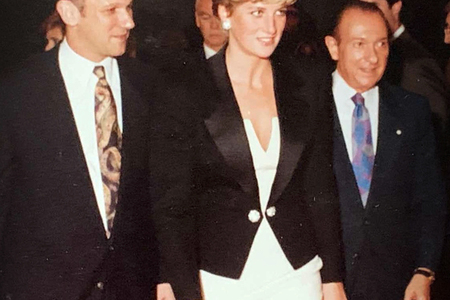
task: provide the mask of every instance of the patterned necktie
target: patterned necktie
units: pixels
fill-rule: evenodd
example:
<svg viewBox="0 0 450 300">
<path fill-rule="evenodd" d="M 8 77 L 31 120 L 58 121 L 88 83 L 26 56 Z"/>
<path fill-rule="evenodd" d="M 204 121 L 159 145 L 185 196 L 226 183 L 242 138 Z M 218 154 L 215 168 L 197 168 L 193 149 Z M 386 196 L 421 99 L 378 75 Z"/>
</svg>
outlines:
<svg viewBox="0 0 450 300">
<path fill-rule="evenodd" d="M 121 158 L 122 134 L 118 125 L 116 106 L 110 87 L 106 80 L 104 66 L 98 66 L 94 68 L 94 73 L 99 79 L 95 89 L 95 113 L 96 131 L 100 164 L 100 168 L 102 176 L 103 188 L 107 222 L 107 227 L 106 232 L 108 239 L 110 236 L 117 205 L 121 163 Z"/>
<path fill-rule="evenodd" d="M 367 201 L 372 177 L 372 173 L 374 162 L 374 154 L 372 140 L 371 127 L 369 113 L 367 109 L 364 105 L 364 99 L 360 93 L 357 93 L 351 98 L 356 105 L 353 112 L 352 123 L 352 127 L 353 131 L 352 136 L 352 142 L 353 156 L 352 165 L 363 205 L 365 208 Z"/>
</svg>

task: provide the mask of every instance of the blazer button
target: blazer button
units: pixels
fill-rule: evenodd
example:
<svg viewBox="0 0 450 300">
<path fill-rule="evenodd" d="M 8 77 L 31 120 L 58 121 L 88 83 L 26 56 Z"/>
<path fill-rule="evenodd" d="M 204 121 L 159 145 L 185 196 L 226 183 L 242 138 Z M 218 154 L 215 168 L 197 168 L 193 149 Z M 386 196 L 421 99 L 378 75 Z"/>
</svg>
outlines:
<svg viewBox="0 0 450 300">
<path fill-rule="evenodd" d="M 261 217 L 261 215 L 259 211 L 257 210 L 251 210 L 248 215 L 248 218 L 250 222 L 255 223 L 259 222 L 259 221 Z"/>
<path fill-rule="evenodd" d="M 98 282 L 96 285 L 96 286 L 99 290 L 103 290 L 104 288 L 104 283 L 102 282 Z"/>
<path fill-rule="evenodd" d="M 273 207 L 268 208 L 266 211 L 267 216 L 272 218 L 273 217 L 276 215 L 276 207 L 272 206 Z"/>
</svg>

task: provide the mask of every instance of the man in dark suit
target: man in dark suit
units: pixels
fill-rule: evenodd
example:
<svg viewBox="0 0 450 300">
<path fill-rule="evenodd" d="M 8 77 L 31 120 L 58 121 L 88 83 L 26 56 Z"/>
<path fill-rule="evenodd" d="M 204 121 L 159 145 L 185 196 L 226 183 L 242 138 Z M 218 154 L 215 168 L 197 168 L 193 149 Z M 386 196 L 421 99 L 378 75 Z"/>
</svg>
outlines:
<svg viewBox="0 0 450 300">
<path fill-rule="evenodd" d="M 131 0 L 59 0 L 55 6 L 66 26 L 66 38 L 58 48 L 33 58 L 16 69 L 1 83 L 0 150 L 0 299 L 114 299 L 149 299 L 151 290 L 157 279 L 157 259 L 151 224 L 149 196 L 148 100 L 143 98 L 140 88 L 144 83 L 153 91 L 158 83 L 157 76 L 145 82 L 145 72 L 135 67 L 133 62 L 119 62 L 114 58 L 124 53 L 129 32 L 134 26 L 131 10 Z"/>
<path fill-rule="evenodd" d="M 448 102 L 450 96 L 446 88 L 445 77 L 437 62 L 427 50 L 412 37 L 401 22 L 400 15 L 402 8 L 402 0 L 362 0 L 364 1 L 374 3 L 380 8 L 388 22 L 392 34 L 390 54 L 386 71 L 384 77 L 390 84 L 400 86 L 406 90 L 426 97 L 429 101 L 432 113 L 433 124 L 438 138 L 442 138 L 443 131 L 448 122 L 449 112 Z"/>
<path fill-rule="evenodd" d="M 195 21 L 196 25 L 200 31 L 203 38 L 203 48 L 199 51 L 201 57 L 208 59 L 215 54 L 223 47 L 227 40 L 227 33 L 222 27 L 221 23 L 218 17 L 213 14 L 212 5 L 212 0 L 195 0 Z"/>
<path fill-rule="evenodd" d="M 334 158 L 334 165 L 340 199 L 346 267 L 345 286 L 349 299 L 396 300 L 429 299 L 429 291 L 439 260 L 444 232 L 445 208 L 445 195 L 442 179 L 438 170 L 429 104 L 426 99 L 380 81 L 385 69 L 389 50 L 387 25 L 382 13 L 375 4 L 356 1 L 350 1 L 339 15 L 333 35 L 326 36 L 326 44 L 332 57 L 337 63 L 332 82 L 332 93 L 336 108 Z"/>
</svg>

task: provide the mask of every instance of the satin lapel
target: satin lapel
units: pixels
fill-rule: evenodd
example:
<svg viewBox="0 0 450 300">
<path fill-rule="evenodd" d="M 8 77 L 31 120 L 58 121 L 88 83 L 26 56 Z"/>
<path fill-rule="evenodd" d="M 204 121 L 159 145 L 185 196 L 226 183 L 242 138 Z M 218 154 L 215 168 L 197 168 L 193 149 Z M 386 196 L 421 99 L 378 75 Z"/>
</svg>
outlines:
<svg viewBox="0 0 450 300">
<path fill-rule="evenodd" d="M 380 93 L 379 114 L 378 139 L 372 179 L 366 210 L 370 210 L 376 203 L 376 197 L 374 197 L 374 192 L 383 189 L 383 178 L 382 174 L 388 173 L 395 160 L 402 159 L 398 157 L 398 148 L 400 145 L 402 132 L 407 129 L 403 127 L 398 117 L 400 108 L 396 102 L 395 97 L 389 90 L 388 85 L 380 84 L 379 95 Z"/>
<path fill-rule="evenodd" d="M 310 136 L 310 127 L 312 115 L 310 111 L 311 107 L 309 103 L 313 103 L 315 94 L 314 92 L 307 88 L 304 82 L 298 81 L 294 82 L 288 78 L 282 76 L 289 73 L 282 72 L 274 64 L 274 82 L 280 127 L 281 145 L 280 157 L 268 205 L 273 205 L 279 198 L 291 179 L 294 171 L 298 166 L 299 159 Z"/>
<path fill-rule="evenodd" d="M 217 89 L 209 101 L 214 101 L 210 115 L 205 118 L 205 124 L 211 136 L 226 162 L 231 176 L 241 185 L 242 189 L 254 199 L 258 199 L 258 190 L 256 177 L 251 154 L 243 122 L 239 108 L 237 104 L 230 80 L 227 71 L 225 61 L 224 51 L 223 50 L 207 61 L 209 62 Z"/>
</svg>

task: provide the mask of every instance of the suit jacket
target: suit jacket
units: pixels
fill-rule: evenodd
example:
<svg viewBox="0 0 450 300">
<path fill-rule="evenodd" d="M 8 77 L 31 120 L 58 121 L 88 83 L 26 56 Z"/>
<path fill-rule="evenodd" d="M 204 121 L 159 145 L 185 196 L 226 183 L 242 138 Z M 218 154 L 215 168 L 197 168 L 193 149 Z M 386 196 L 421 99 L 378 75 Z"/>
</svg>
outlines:
<svg viewBox="0 0 450 300">
<path fill-rule="evenodd" d="M 177 299 L 200 299 L 198 279 L 199 269 L 230 278 L 239 279 L 261 220 L 252 221 L 248 214 L 255 211 L 267 218 L 288 260 L 296 270 L 318 254 L 324 262 L 322 274 L 324 282 L 341 281 L 341 264 L 339 218 L 334 178 L 332 170 L 332 112 L 330 104 L 318 101 L 317 92 L 312 77 L 314 72 L 302 69 L 296 74 L 286 71 L 292 64 L 273 62 L 275 89 L 281 135 L 281 151 L 276 175 L 267 207 L 276 207 L 276 213 L 274 217 L 261 210 L 256 177 L 241 115 L 227 74 L 224 49 L 208 61 L 214 78 L 196 77 L 189 92 L 190 110 L 181 107 L 177 100 L 178 114 L 186 114 L 181 119 L 192 117 L 188 124 L 172 126 L 176 129 L 166 135 L 179 145 L 165 148 L 177 149 L 179 160 L 173 161 L 177 155 L 172 152 L 170 156 L 160 157 L 176 170 L 167 175 L 168 179 L 158 186 L 172 186 L 155 206 L 154 215 L 162 257 L 161 268 L 162 281 L 171 283 Z M 192 188 L 190 197 L 181 197 L 189 188 Z M 183 147 L 182 139 L 188 139 L 192 142 Z M 182 169 L 190 175 L 179 175 Z"/>
<path fill-rule="evenodd" d="M 447 125 L 449 116 L 449 104 L 450 94 L 446 87 L 445 77 L 441 69 L 436 61 L 428 51 L 421 45 L 405 30 L 400 36 L 393 41 L 385 75 L 384 77 L 390 84 L 400 86 L 406 90 L 426 97 L 429 101 L 432 113 L 432 118 L 436 134 L 438 139 L 443 139 L 443 131 Z"/>
<path fill-rule="evenodd" d="M 380 93 L 378 142 L 370 190 L 366 208 L 363 207 L 341 129 L 339 119 L 336 111 L 334 142 L 334 166 L 340 198 L 346 271 L 345 284 L 349 299 L 394 300 L 403 299 L 404 292 L 415 268 L 424 267 L 436 270 L 440 256 L 444 231 L 445 209 L 445 192 L 436 161 L 435 144 L 431 122 L 429 105 L 426 99 L 398 88 L 380 83 Z"/>
<path fill-rule="evenodd" d="M 120 62 L 121 89 L 123 101 L 123 139 L 121 179 L 118 204 L 112 236 L 108 241 L 106 237 L 68 97 L 57 61 L 57 50 L 32 58 L 1 84 L 0 155 L 0 299 L 147 299 L 152 286 L 157 279 L 157 260 L 150 215 L 150 202 L 148 184 L 148 103 L 138 94 L 140 79 L 132 80 L 134 67 L 128 62 Z M 137 72 L 142 78 L 145 73 Z"/>
</svg>

